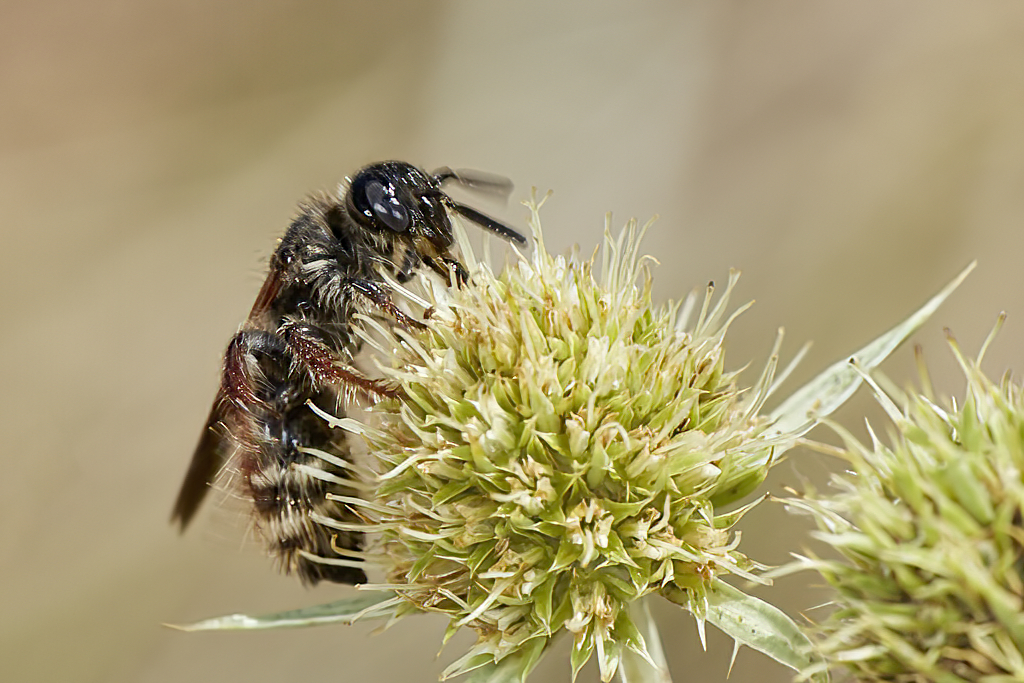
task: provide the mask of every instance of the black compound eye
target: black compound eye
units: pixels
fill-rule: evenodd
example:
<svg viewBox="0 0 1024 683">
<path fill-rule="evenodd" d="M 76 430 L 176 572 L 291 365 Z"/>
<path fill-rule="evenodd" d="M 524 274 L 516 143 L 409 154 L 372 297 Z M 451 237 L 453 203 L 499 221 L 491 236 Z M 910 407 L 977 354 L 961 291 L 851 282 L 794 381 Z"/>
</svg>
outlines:
<svg viewBox="0 0 1024 683">
<path fill-rule="evenodd" d="M 394 232 L 405 232 L 410 226 L 409 213 L 399 200 L 384 184 L 376 180 L 372 180 L 367 183 L 365 190 L 366 197 L 376 219 Z"/>
</svg>

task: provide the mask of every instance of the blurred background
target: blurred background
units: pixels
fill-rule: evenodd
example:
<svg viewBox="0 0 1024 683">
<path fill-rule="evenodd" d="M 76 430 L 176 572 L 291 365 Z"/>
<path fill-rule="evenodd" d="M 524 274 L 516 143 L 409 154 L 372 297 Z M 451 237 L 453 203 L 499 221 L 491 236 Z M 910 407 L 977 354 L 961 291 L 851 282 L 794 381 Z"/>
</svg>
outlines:
<svg viewBox="0 0 1024 683">
<path fill-rule="evenodd" d="M 518 187 L 509 207 L 482 207 L 521 227 L 530 186 L 556 191 L 543 212 L 549 248 L 561 253 L 577 242 L 590 253 L 611 210 L 616 223 L 661 214 L 645 245 L 662 263 L 655 275 L 658 297 L 670 298 L 742 269 L 738 300 L 758 299 L 731 331 L 731 365 L 763 364 L 777 327 L 785 325 L 790 355 L 808 338 L 816 344 L 790 383 L 791 389 L 898 322 L 975 258 L 980 267 L 914 340 L 924 346 L 941 390 L 957 393 L 963 388 L 943 338 L 946 325 L 973 354 L 1003 309 L 1010 318 L 985 361 L 991 374 L 1020 370 L 1024 330 L 1024 5 L 937 0 L 833 2 L 704 0 L 627 3 L 340 2 L 291 0 L 273 3 L 99 0 L 79 2 L 4 2 L 0 12 L 0 218 L 4 249 L 0 376 L 4 441 L 0 479 L 0 661 L 9 681 L 377 680 L 430 681 L 462 650 L 463 638 L 436 658 L 444 623 L 431 617 L 404 621 L 383 635 L 370 635 L 374 625 L 266 633 L 182 634 L 160 626 L 234 612 L 259 613 L 333 601 L 351 590 L 329 585 L 310 591 L 275 573 L 258 546 L 243 543 L 244 524 L 205 511 L 183 538 L 167 523 L 170 508 L 215 390 L 223 347 L 252 304 L 268 256 L 303 194 L 336 183 L 367 162 L 395 157 L 423 165 L 479 168 L 511 177 Z M 666 604 L 657 611 L 677 680 L 718 681 L 726 678 L 732 643 L 714 632 L 703 654 L 691 618 Z M 767 503 L 745 528 L 742 549 L 764 563 L 781 563 L 807 543 L 804 522 Z M 796 615 L 825 599 L 804 577 L 759 593 Z M 777 469 L 768 484 L 773 492 L 828 469 L 821 456 L 802 452 Z M 741 651 L 730 680 L 787 681 L 790 673 L 756 652 Z M 544 660 L 534 680 L 568 681 L 568 661 L 558 655 Z M 909 345 L 883 367 L 900 384 L 914 375 Z M 853 428 L 873 406 L 862 394 L 838 416 Z"/>
</svg>

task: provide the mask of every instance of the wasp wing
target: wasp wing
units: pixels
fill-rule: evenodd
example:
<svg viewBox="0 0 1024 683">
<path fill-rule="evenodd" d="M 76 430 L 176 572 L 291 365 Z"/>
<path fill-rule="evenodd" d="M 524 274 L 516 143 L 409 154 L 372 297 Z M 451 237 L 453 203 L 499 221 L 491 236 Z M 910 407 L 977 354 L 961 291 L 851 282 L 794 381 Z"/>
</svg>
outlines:
<svg viewBox="0 0 1024 683">
<path fill-rule="evenodd" d="M 199 508 L 207 493 L 211 484 L 229 460 L 234 448 L 234 444 L 224 425 L 226 402 L 223 392 L 219 391 L 208 417 L 206 426 L 197 445 L 172 511 L 171 521 L 178 524 L 181 531 L 184 531 Z"/>
<path fill-rule="evenodd" d="M 480 195 L 488 195 L 506 203 L 514 189 L 512 181 L 502 176 L 472 169 L 453 169 L 446 166 L 435 170 L 432 175 L 441 183 L 451 180 L 457 183 L 463 187 Z"/>
<path fill-rule="evenodd" d="M 228 462 L 237 446 L 231 434 L 229 414 L 234 408 L 225 390 L 225 383 L 222 378 L 222 385 L 217 394 L 198 444 L 195 449 L 187 472 L 172 511 L 171 522 L 179 525 L 180 530 L 184 531 L 199 508 L 211 485 Z M 279 293 L 283 282 L 284 272 L 276 259 L 272 258 L 270 271 L 254 303 L 244 327 L 258 327 L 261 321 L 271 308 Z"/>
</svg>

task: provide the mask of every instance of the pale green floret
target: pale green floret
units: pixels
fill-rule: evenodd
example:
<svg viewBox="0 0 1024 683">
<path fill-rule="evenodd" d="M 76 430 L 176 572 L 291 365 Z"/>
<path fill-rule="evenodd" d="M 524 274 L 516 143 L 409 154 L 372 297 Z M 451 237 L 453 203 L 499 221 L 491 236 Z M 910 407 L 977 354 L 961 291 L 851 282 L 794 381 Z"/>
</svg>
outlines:
<svg viewBox="0 0 1024 683">
<path fill-rule="evenodd" d="M 898 397 L 902 410 L 875 384 L 876 393 L 893 421 L 887 440 L 863 444 L 841 429 L 848 472 L 834 477 L 835 491 L 789 501 L 792 505 L 811 512 L 819 523 L 818 537 L 838 551 L 844 561 L 802 558 L 802 564 L 816 569 L 837 590 L 836 611 L 816 628 L 819 649 L 836 668 L 847 668 L 858 681 L 970 682 L 1003 683 L 1024 679 L 1024 391 L 1008 379 L 997 385 L 988 379 L 974 362 L 964 359 L 952 339 L 950 343 L 969 381 L 963 406 L 950 401 L 943 406 L 934 398 L 926 374 L 922 393 Z"/>
<path fill-rule="evenodd" d="M 724 315 L 736 274 L 714 306 L 709 295 L 692 328 L 686 328 L 677 305 L 655 306 L 650 297 L 650 278 L 637 251 L 640 234 L 634 221 L 617 240 L 607 237 L 604 264 L 598 276 L 591 262 L 550 256 L 540 241 L 532 254 L 496 276 L 483 263 L 474 268 L 471 284 L 450 290 L 434 311 L 429 331 L 414 335 L 399 331 L 389 340 L 394 358 L 384 375 L 400 384 L 407 399 L 379 404 L 368 444 L 383 468 L 376 493 L 390 588 L 420 609 L 449 614 L 451 632 L 468 625 L 479 633 L 478 644 L 450 669 L 453 674 L 524 649 L 537 657 L 551 637 L 564 629 L 575 636 L 572 664 L 575 672 L 596 652 L 604 680 L 613 676 L 624 646 L 648 658 L 644 640 L 627 609 L 634 600 L 659 591 L 679 603 L 702 606 L 716 576 L 733 573 L 755 581 L 757 566 L 736 549 L 739 538 L 730 531 L 744 511 L 719 514 L 715 507 L 736 501 L 763 481 L 774 443 L 757 411 L 772 377 L 743 397 L 733 374 L 724 370 L 723 338 L 729 322 Z"/>
</svg>

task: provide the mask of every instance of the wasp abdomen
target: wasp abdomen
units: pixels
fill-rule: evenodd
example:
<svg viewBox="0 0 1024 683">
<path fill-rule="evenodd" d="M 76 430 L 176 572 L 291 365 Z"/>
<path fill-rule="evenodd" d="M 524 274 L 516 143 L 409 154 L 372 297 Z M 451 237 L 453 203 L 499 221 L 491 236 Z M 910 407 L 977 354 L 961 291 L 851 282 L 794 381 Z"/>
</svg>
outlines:
<svg viewBox="0 0 1024 683">
<path fill-rule="evenodd" d="M 336 548 L 361 550 L 361 535 L 353 532 L 332 532 L 314 521 L 313 516 L 358 519 L 326 494 L 353 495 L 341 482 L 347 475 L 338 467 L 305 451 L 311 449 L 329 452 L 346 460 L 350 459 L 344 436 L 332 431 L 306 404 L 312 401 L 337 412 L 337 396 L 331 388 L 317 389 L 307 370 L 295 371 L 298 364 L 284 336 L 260 330 L 241 331 L 231 342 L 225 363 L 223 392 L 236 408 L 234 436 L 237 443 L 236 464 L 246 496 L 253 501 L 254 522 L 283 572 L 297 574 L 305 584 L 314 584 L 321 580 L 346 583 L 366 581 L 362 569 L 314 561 L 311 557 L 337 558 Z"/>
</svg>

